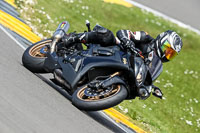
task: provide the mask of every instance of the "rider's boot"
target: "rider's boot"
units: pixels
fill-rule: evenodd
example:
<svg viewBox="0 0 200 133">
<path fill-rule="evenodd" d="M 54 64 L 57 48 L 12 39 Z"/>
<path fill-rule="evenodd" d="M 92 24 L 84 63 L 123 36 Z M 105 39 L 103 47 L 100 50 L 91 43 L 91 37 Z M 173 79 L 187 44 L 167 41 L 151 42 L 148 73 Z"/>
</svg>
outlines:
<svg viewBox="0 0 200 133">
<path fill-rule="evenodd" d="M 64 42 L 65 46 L 70 46 L 71 44 L 78 43 L 91 44 L 89 43 L 97 44 L 101 44 L 103 46 L 112 46 L 116 44 L 116 40 L 114 35 L 111 31 L 104 28 L 100 29 L 96 28 L 96 30 L 94 27 L 94 30 L 90 32 L 79 33 L 77 34 L 74 33 L 65 35 L 62 40 Z M 98 27 L 97 25 L 96 27 Z"/>
<path fill-rule="evenodd" d="M 87 37 L 87 33 L 81 33 L 77 34 L 74 33 L 70 34 L 66 34 L 62 39 L 63 42 L 66 47 L 68 47 L 76 43 L 86 43 L 87 38 L 85 37 Z"/>
</svg>

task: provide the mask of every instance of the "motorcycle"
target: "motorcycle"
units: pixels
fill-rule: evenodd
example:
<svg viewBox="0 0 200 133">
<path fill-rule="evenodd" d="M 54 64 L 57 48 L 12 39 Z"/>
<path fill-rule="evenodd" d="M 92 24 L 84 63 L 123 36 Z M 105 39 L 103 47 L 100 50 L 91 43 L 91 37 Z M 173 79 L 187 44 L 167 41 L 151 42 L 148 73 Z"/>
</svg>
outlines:
<svg viewBox="0 0 200 133">
<path fill-rule="evenodd" d="M 88 44 L 86 50 L 83 50 L 82 46 L 83 45 L 79 43 L 72 46 L 66 48 L 62 43 L 61 39 L 67 32 L 69 28 L 69 23 L 66 21 L 60 23 L 58 27 L 54 33 L 51 39 L 43 40 L 32 45 L 27 48 L 24 53 L 22 57 L 23 65 L 33 73 L 51 73 L 54 75 L 54 79 L 52 80 L 55 84 L 60 86 L 68 92 L 72 97 L 72 103 L 78 108 L 82 110 L 93 111 L 100 110 L 112 107 L 118 104 L 126 99 L 135 99 L 138 95 L 138 87 L 143 84 L 146 86 L 151 86 L 153 81 L 159 76 L 162 71 L 162 64 L 160 60 L 154 55 L 155 57 L 150 65 L 150 70 L 145 64 L 144 60 L 140 55 L 139 57 L 136 50 L 134 54 L 129 52 L 123 51 L 119 45 L 114 46 L 110 47 L 102 47 L 97 44 Z M 162 94 L 159 88 L 156 89 L 153 94 L 158 97 L 162 97 Z M 90 25 L 88 21 L 87 23 L 88 31 L 90 31 Z M 152 87 L 147 88 L 150 94 L 152 90 Z"/>
</svg>

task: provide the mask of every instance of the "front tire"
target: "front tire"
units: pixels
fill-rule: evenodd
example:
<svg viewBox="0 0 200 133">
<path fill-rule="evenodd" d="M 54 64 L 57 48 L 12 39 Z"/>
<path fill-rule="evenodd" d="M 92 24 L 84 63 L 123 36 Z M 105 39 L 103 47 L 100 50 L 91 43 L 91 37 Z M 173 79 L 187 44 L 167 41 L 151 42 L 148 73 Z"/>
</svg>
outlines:
<svg viewBox="0 0 200 133">
<path fill-rule="evenodd" d="M 85 96 L 84 92 L 86 88 L 88 88 L 87 86 L 83 87 L 80 88 L 75 91 L 72 96 L 72 103 L 78 108 L 82 110 L 89 111 L 94 111 L 106 109 L 114 106 L 118 104 L 124 100 L 127 96 L 128 93 L 126 88 L 122 85 L 113 85 L 114 88 L 112 89 L 111 93 L 107 94 L 104 96 L 100 98 L 101 97 L 89 97 Z"/>
<path fill-rule="evenodd" d="M 48 50 L 47 49 L 46 45 L 51 45 L 49 44 L 53 41 L 50 39 L 45 39 L 47 40 L 43 40 L 36 43 L 28 47 L 24 52 L 22 58 L 22 62 L 24 66 L 32 72 L 37 73 L 47 73 L 44 69 L 43 67 L 45 59 L 46 59 L 46 53 L 44 53 Z"/>
</svg>

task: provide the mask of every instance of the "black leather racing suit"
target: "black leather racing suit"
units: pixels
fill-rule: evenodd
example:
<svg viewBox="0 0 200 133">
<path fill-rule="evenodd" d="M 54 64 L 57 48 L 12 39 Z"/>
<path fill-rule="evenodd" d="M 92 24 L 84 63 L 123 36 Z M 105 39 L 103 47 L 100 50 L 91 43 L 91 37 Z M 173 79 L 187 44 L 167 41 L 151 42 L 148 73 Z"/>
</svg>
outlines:
<svg viewBox="0 0 200 133">
<path fill-rule="evenodd" d="M 88 43 L 99 44 L 104 47 L 111 46 L 113 46 L 120 43 L 125 50 L 129 48 L 127 47 L 131 47 L 126 45 L 130 45 L 139 49 L 145 57 L 148 57 L 149 51 L 150 53 L 153 49 L 153 43 L 151 43 L 154 39 L 144 31 L 140 31 L 132 32 L 128 30 L 119 30 L 117 33 L 117 38 L 115 38 L 114 34 L 109 30 L 99 25 L 96 25 L 93 30 L 94 31 L 75 34 L 66 35 L 63 39 L 63 41 L 66 46 L 70 45 L 74 43 Z M 131 42 L 131 44 L 128 44 L 128 42 Z"/>
<path fill-rule="evenodd" d="M 133 32 L 129 30 L 119 30 L 117 33 L 117 37 L 121 42 L 121 43 L 125 49 L 130 47 L 134 47 L 140 50 L 144 56 L 146 58 L 150 60 L 151 62 L 151 58 L 149 57 L 149 53 L 153 51 L 154 51 L 154 50 L 153 46 L 154 47 L 153 43 L 152 43 L 154 39 L 149 35 L 148 34 L 148 33 L 143 31 L 139 31 Z M 128 41 L 132 41 L 131 44 L 126 44 L 128 43 L 130 42 Z M 125 46 L 127 45 L 132 45 L 130 46 Z"/>
</svg>

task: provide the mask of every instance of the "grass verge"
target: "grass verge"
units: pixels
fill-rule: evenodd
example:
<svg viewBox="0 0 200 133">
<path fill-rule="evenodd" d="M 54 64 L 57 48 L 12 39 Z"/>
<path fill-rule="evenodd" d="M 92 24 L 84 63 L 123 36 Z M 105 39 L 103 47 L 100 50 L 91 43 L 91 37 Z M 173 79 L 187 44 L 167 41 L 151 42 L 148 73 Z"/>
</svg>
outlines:
<svg viewBox="0 0 200 133">
<path fill-rule="evenodd" d="M 160 33 L 169 29 L 174 30 L 183 38 L 183 42 L 184 44 L 183 49 L 180 54 L 174 60 L 169 63 L 164 64 L 164 71 L 156 82 L 155 84 L 163 90 L 165 99 L 164 100 L 160 100 L 152 96 L 146 101 L 141 101 L 137 99 L 133 100 L 128 100 L 115 107 L 118 110 L 132 118 L 133 122 L 149 132 L 170 133 L 178 133 L 199 132 L 200 128 L 200 113 L 199 109 L 200 105 L 200 92 L 199 94 L 200 84 L 199 80 L 200 76 L 200 65 L 199 61 L 200 53 L 200 36 L 186 29 L 181 28 L 177 25 L 163 19 L 152 14 L 135 7 L 129 8 L 122 6 L 113 4 L 105 3 L 101 0 L 59 0 L 55 1 L 51 0 L 16 0 L 21 17 L 27 22 L 40 37 L 45 38 L 50 37 L 53 32 L 61 21 L 67 20 L 70 24 L 70 32 L 76 31 L 79 32 L 86 30 L 85 23 L 86 19 L 90 20 L 92 28 L 97 23 L 115 32 L 120 29 L 128 29 L 133 31 L 142 30 L 146 31 L 155 38 Z"/>
</svg>

